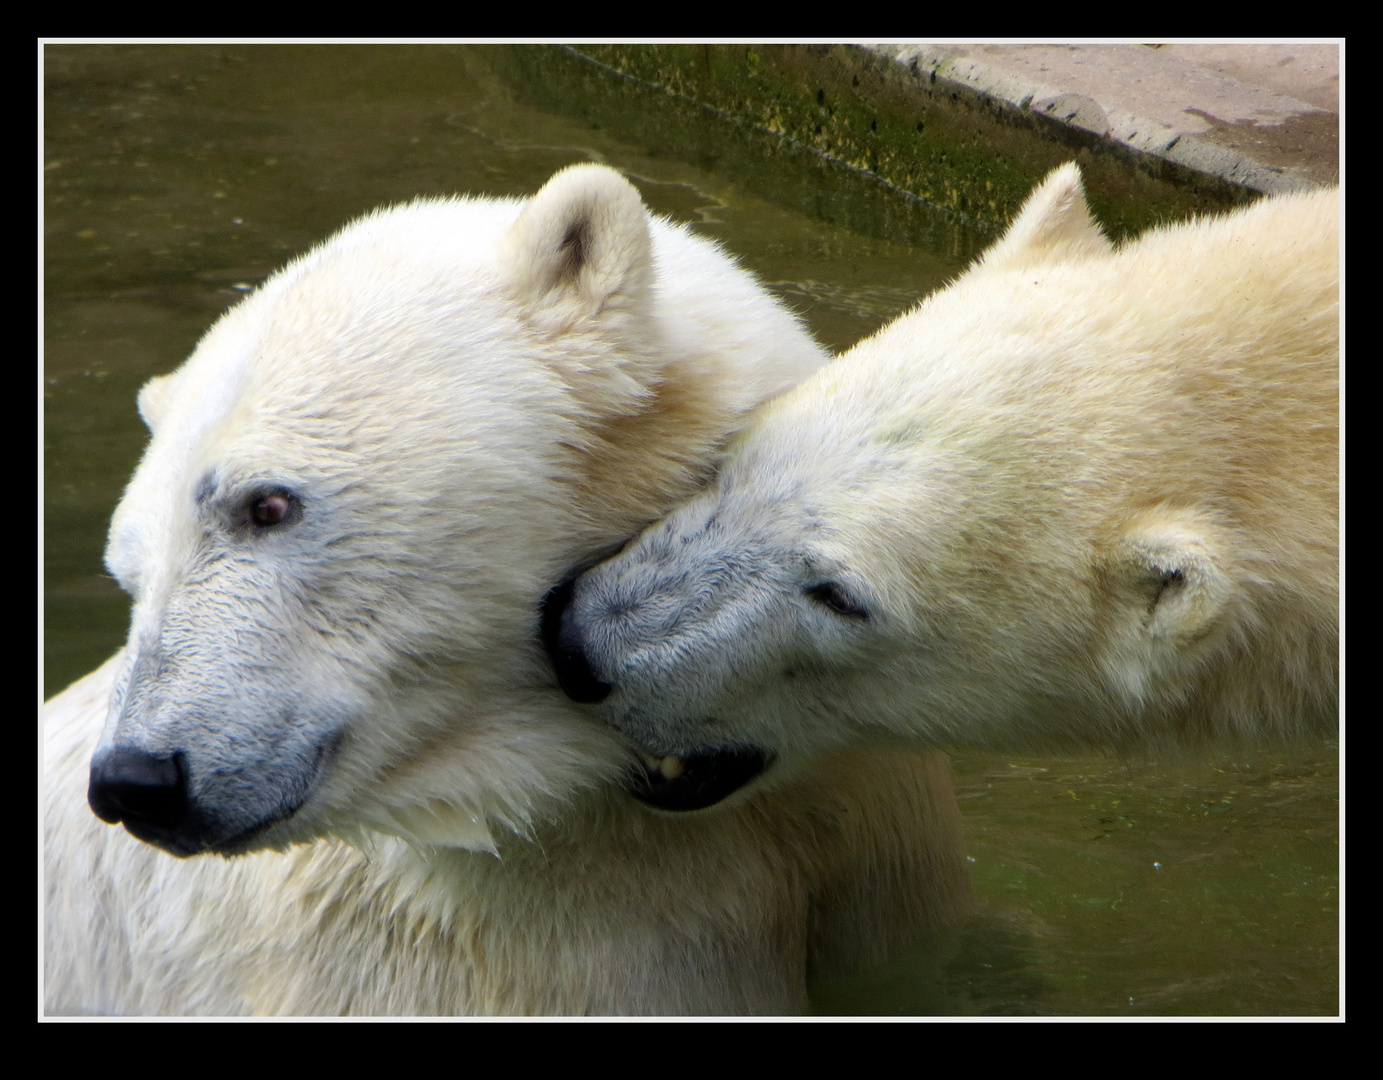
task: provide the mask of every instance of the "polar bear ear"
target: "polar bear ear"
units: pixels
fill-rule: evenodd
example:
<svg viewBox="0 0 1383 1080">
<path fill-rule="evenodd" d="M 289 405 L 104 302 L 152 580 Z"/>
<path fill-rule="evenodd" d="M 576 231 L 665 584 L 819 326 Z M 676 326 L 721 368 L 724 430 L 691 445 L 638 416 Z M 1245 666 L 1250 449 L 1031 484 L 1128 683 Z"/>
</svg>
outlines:
<svg viewBox="0 0 1383 1080">
<path fill-rule="evenodd" d="M 1009 270 L 1094 257 L 1112 251 L 1112 245 L 1103 234 L 1089 212 L 1078 165 L 1072 162 L 1057 168 L 1034 190 L 1001 240 L 984 253 L 978 266 L 986 270 Z"/>
<path fill-rule="evenodd" d="M 153 377 L 143 385 L 137 395 L 137 408 L 141 418 L 152 433 L 156 431 L 164 416 L 173 378 L 171 374 Z"/>
<path fill-rule="evenodd" d="M 1150 638 L 1171 643 L 1189 644 L 1206 636 L 1221 619 L 1236 589 L 1227 567 L 1229 551 L 1224 531 L 1193 510 L 1159 506 L 1140 514 L 1128 523 L 1120 540 L 1116 561 L 1124 588 L 1119 590 L 1138 610 L 1145 634 Z"/>
<path fill-rule="evenodd" d="M 1232 547 L 1227 533 L 1203 515 L 1191 510 L 1160 506 L 1144 512 L 1127 522 L 1108 553 L 1105 582 L 1114 608 L 1101 633 L 1101 662 L 1110 685 L 1134 708 L 1142 707 L 1148 699 L 1186 686 L 1186 676 L 1213 656 L 1212 633 L 1228 624 L 1237 588 L 1228 566 Z"/>
<path fill-rule="evenodd" d="M 515 293 L 533 321 L 547 331 L 558 334 L 595 319 L 615 331 L 620 323 L 643 314 L 647 307 L 651 272 L 651 244 L 647 211 L 636 189 L 615 170 L 596 165 L 577 165 L 559 172 L 532 198 L 502 241 L 501 256 L 508 266 Z"/>
</svg>

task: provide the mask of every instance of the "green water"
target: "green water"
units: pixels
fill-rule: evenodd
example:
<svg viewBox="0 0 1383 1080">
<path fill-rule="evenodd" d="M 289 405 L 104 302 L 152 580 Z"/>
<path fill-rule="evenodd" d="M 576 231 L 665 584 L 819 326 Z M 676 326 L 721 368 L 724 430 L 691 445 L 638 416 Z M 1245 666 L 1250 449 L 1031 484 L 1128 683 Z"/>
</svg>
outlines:
<svg viewBox="0 0 1383 1080">
<path fill-rule="evenodd" d="M 843 215 L 831 175 L 801 179 L 789 154 L 781 163 L 790 197 L 777 198 L 740 133 L 651 103 L 636 125 L 624 127 L 577 101 L 561 115 L 534 106 L 505 54 L 492 48 L 439 46 L 59 46 L 45 53 L 44 692 L 51 695 L 104 660 L 123 641 L 128 604 L 100 565 L 106 522 L 145 442 L 133 395 L 147 377 L 176 367 L 219 312 L 277 267 L 354 216 L 382 203 L 451 192 L 529 195 L 558 167 L 596 160 L 625 170 L 651 206 L 721 241 L 800 311 L 823 342 L 842 348 L 879 326 L 953 274 L 988 239 L 918 209 L 873 192 Z M 1169 764 L 966 755 L 955 762 L 980 912 L 880 970 L 820 990 L 821 1011 L 897 1014 L 1332 1015 L 1338 1012 L 1338 756 L 1333 744 Z M 855 220 L 876 204 L 920 246 L 889 242 Z M 673 130 L 647 137 L 661 114 Z"/>
</svg>

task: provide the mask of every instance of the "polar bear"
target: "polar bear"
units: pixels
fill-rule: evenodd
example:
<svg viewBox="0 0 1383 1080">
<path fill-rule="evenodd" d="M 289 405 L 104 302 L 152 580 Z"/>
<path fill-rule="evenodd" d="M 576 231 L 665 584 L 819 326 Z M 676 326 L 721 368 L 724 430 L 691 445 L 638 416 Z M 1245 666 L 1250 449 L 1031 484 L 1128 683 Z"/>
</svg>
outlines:
<svg viewBox="0 0 1383 1080">
<path fill-rule="evenodd" d="M 704 483 L 748 409 L 814 370 L 825 357 L 797 321 L 716 246 L 648 213 L 634 189 L 612 169 L 581 165 L 559 173 L 531 200 L 464 198 L 422 201 L 370 214 L 283 270 L 215 324 L 179 371 L 146 384 L 137 402 L 153 438 L 112 519 L 106 564 L 135 601 L 128 644 L 105 665 L 51 701 L 45 715 L 45 999 L 50 1012 L 174 1014 L 777 1013 L 804 1010 L 806 977 L 877 961 L 964 906 L 967 887 L 950 776 L 940 757 L 845 754 L 762 796 L 728 799 L 713 756 L 678 775 L 644 766 L 623 739 L 583 715 L 560 692 L 536 637 L 541 602 L 552 583 L 617 546 Z"/>
<path fill-rule="evenodd" d="M 1264 200 L 1232 214 L 1157 229 L 1115 250 L 1090 217 L 1076 166 L 1064 166 L 1039 185 L 1005 236 L 962 277 L 759 412 L 732 445 L 718 483 L 569 587 L 550 634 L 564 686 L 652 753 L 675 758 L 733 745 L 779 761 L 881 736 L 916 746 L 1024 747 L 1190 745 L 1203 736 L 1273 738 L 1334 729 L 1338 706 L 1338 194 L 1334 189 Z"/>
</svg>

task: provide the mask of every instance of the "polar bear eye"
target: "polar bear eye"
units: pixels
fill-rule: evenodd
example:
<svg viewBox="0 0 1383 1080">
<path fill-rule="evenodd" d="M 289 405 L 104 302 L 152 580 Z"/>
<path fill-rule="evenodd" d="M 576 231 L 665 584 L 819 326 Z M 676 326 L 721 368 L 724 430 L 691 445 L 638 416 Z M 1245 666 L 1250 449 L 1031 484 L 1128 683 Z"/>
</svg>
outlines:
<svg viewBox="0 0 1383 1080">
<path fill-rule="evenodd" d="M 295 514 L 297 500 L 290 493 L 280 490 L 261 494 L 253 497 L 249 504 L 249 520 L 255 528 L 266 529 L 282 524 L 290 520 Z"/>
<path fill-rule="evenodd" d="M 858 619 L 867 619 L 869 615 L 867 609 L 836 582 L 826 582 L 808 587 L 804 591 L 810 598 L 842 616 Z"/>
</svg>

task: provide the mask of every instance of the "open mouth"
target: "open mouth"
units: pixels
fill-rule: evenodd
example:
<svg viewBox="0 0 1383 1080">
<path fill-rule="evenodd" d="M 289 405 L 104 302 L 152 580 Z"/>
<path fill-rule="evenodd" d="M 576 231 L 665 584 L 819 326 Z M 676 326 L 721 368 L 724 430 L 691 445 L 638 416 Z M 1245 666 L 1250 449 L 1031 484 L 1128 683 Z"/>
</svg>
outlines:
<svg viewBox="0 0 1383 1080">
<path fill-rule="evenodd" d="M 738 747 L 689 756 L 643 756 L 641 765 L 632 769 L 626 781 L 626 787 L 633 796 L 648 805 L 666 811 L 691 811 L 707 808 L 721 801 L 760 775 L 773 763 L 775 755 L 762 749 Z"/>
</svg>

